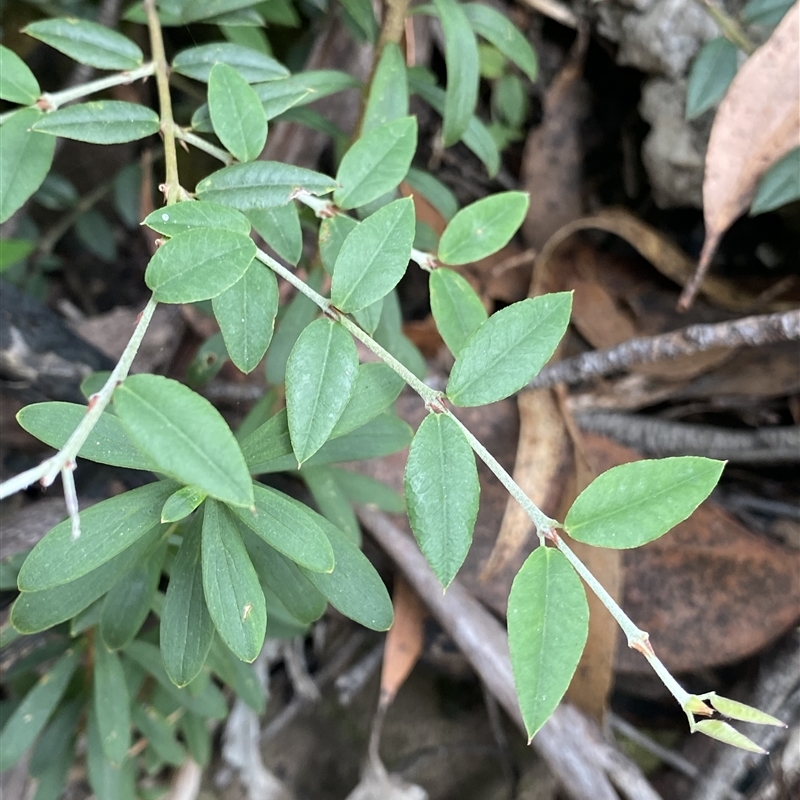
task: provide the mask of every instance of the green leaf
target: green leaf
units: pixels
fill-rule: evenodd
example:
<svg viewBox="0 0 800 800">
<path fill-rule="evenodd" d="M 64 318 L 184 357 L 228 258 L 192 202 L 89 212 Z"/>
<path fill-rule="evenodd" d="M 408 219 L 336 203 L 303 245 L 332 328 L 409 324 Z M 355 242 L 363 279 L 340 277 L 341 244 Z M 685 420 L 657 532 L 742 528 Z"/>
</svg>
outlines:
<svg viewBox="0 0 800 800">
<path fill-rule="evenodd" d="M 181 202 L 169 207 L 163 207 L 150 213 L 142 223 L 158 233 L 171 237 L 194 230 L 208 228 L 229 231 L 249 237 L 251 225 L 247 217 L 234 209 L 211 202 L 204 202 Z"/>
<path fill-rule="evenodd" d="M 405 385 L 404 381 L 388 366 L 380 362 L 370 362 L 358 366 L 355 384 L 350 399 L 331 433 L 331 438 L 339 437 L 364 425 L 389 408 L 397 398 Z"/>
<path fill-rule="evenodd" d="M 66 653 L 38 682 L 17 707 L 4 725 L 0 739 L 0 771 L 5 771 L 14 765 L 28 749 L 42 730 L 60 701 L 79 662 L 79 648 L 73 648 Z"/>
<path fill-rule="evenodd" d="M 223 418 L 210 402 L 178 382 L 158 375 L 141 374 L 130 376 L 114 393 L 114 404 L 118 415 L 131 438 L 158 466 L 161 471 L 186 484 L 193 485 L 223 502 L 250 507 L 253 501 L 252 485 L 243 456 L 233 435 Z"/>
<path fill-rule="evenodd" d="M 361 127 L 362 134 L 375 130 L 386 124 L 407 116 L 409 104 L 409 95 L 405 61 L 398 45 L 393 42 L 387 42 L 384 46 L 379 60 L 371 81 Z"/>
<path fill-rule="evenodd" d="M 285 408 L 279 411 L 258 427 L 241 442 L 242 451 L 251 474 L 255 474 L 259 471 L 258 467 L 286 456 L 291 456 L 292 468 L 296 467 L 296 459 L 294 459 L 288 427 L 287 413 Z"/>
<path fill-rule="evenodd" d="M 197 677 L 205 663 L 214 634 L 214 627 L 204 598 L 201 551 L 201 529 L 199 525 L 191 525 L 184 534 L 183 540 L 170 570 L 170 578 L 161 619 L 160 636 L 160 647 L 166 672 L 172 682 L 180 687 L 185 686 Z"/>
<path fill-rule="evenodd" d="M 337 483 L 351 502 L 358 505 L 374 506 L 388 513 L 400 514 L 405 513 L 406 509 L 404 498 L 392 488 L 378 480 L 345 468 L 338 468 L 334 467 L 329 469 L 334 474 Z"/>
<path fill-rule="evenodd" d="M 741 21 L 747 24 L 755 24 L 767 27 L 773 27 L 777 25 L 792 5 L 795 0 L 749 0 L 741 10 Z"/>
<path fill-rule="evenodd" d="M 540 546 L 527 559 L 514 579 L 509 597 L 507 617 L 509 646 L 512 666 L 521 712 L 530 741 L 550 716 L 567 690 L 584 648 L 588 633 L 589 608 L 581 580 L 561 553 L 554 549 Z"/>
<path fill-rule="evenodd" d="M 55 138 L 31 130 L 33 125 L 42 117 L 42 112 L 35 108 L 20 110 L 7 119 L 0 128 L 0 224 L 9 219 L 41 185 L 50 169 L 53 158 L 55 146 Z"/>
<path fill-rule="evenodd" d="M 190 755 L 202 767 L 207 766 L 211 758 L 212 744 L 211 734 L 203 717 L 190 713 L 185 713 L 179 721 L 180 727 Z"/>
<path fill-rule="evenodd" d="M 0 273 L 24 259 L 33 252 L 36 246 L 36 242 L 26 239 L 0 239 Z"/>
<path fill-rule="evenodd" d="M 147 617 L 157 590 L 166 551 L 163 545 L 144 560 L 135 565 L 108 593 L 105 599 L 99 627 L 99 632 L 105 645 L 113 650 L 119 650 L 133 640 Z"/>
<path fill-rule="evenodd" d="M 172 494 L 166 501 L 162 509 L 161 518 L 161 523 L 170 523 L 179 521 L 184 519 L 196 509 L 205 500 L 207 493 L 192 486 L 185 486 Z"/>
<path fill-rule="evenodd" d="M 461 7 L 475 33 L 489 41 L 507 58 L 519 67 L 533 83 L 537 80 L 538 72 L 538 64 L 535 52 L 527 40 L 509 18 L 494 8 L 480 3 L 466 3 Z"/>
<path fill-rule="evenodd" d="M 151 109 L 136 103 L 108 100 L 100 100 L 68 106 L 49 113 L 40 119 L 33 127 L 38 132 L 85 142 L 99 144 L 111 144 L 128 142 L 147 137 L 157 132 L 160 126 L 158 115 Z"/>
<path fill-rule="evenodd" d="M 341 188 L 336 189 L 333 196 L 334 202 L 343 209 L 357 208 L 371 202 L 397 187 L 407 173 L 416 148 L 417 138 L 417 125 L 415 116 L 408 116 L 387 123 L 362 135 L 345 154 L 338 169 L 336 179 Z"/>
<path fill-rule="evenodd" d="M 738 52 L 736 46 L 725 37 L 718 37 L 705 43 L 694 60 L 688 78 L 685 115 L 687 119 L 693 119 L 718 103 L 725 94 L 737 71 Z"/>
<path fill-rule="evenodd" d="M 238 698 L 242 700 L 258 714 L 263 714 L 266 704 L 266 699 L 265 695 L 253 666 L 240 660 L 223 644 L 219 638 L 215 638 L 210 649 L 207 663 L 210 670 L 219 676 L 221 680 L 234 690 Z"/>
<path fill-rule="evenodd" d="M 653 460 L 642 460 L 617 466 L 598 476 L 576 499 L 566 517 L 565 528 L 575 540 L 597 546 L 621 549 L 637 547 L 659 537 L 684 520 L 707 498 L 717 483 L 724 467 L 724 462 L 701 457 L 675 457 Z"/>
<path fill-rule="evenodd" d="M 455 271 L 444 268 L 438 268 L 431 273 L 429 282 L 431 310 L 438 330 L 453 355 L 457 356 L 469 339 L 487 318 L 487 314 L 482 302 L 468 282 Z"/>
<path fill-rule="evenodd" d="M 326 442 L 350 398 L 355 384 L 358 365 L 358 355 L 352 337 L 340 324 L 328 319 L 318 319 L 310 324 L 301 334 L 290 353 L 286 369 L 286 401 L 290 438 L 299 465 L 305 462 Z"/>
<path fill-rule="evenodd" d="M 236 69 L 223 63 L 216 63 L 210 71 L 208 86 L 208 100 L 211 119 L 216 134 L 225 148 L 238 160 L 242 162 L 253 161 L 260 155 L 266 143 L 267 133 L 267 120 L 258 96 L 245 79 Z"/>
<path fill-rule="evenodd" d="M 253 86 L 262 105 L 267 120 L 273 119 L 296 105 L 300 105 L 318 98 L 312 89 L 306 86 L 298 84 L 296 78 L 302 78 L 305 73 L 287 78 L 261 83 Z"/>
<path fill-rule="evenodd" d="M 497 145 L 486 127 L 474 114 L 469 120 L 461 141 L 485 164 L 489 177 L 494 177 L 500 169 L 500 155 Z M 446 96 L 442 89 L 423 80 L 419 80 L 412 68 L 409 72 L 409 85 L 413 92 L 421 97 L 441 115 L 444 115 Z"/>
<path fill-rule="evenodd" d="M 300 189 L 314 195 L 322 195 L 332 191 L 337 185 L 333 179 L 313 171 L 283 163 L 267 161 L 257 161 L 252 163 L 232 165 L 217 171 L 198 183 L 196 189 L 199 199 L 209 200 L 245 211 L 269 208 L 288 204 Z"/>
<path fill-rule="evenodd" d="M 134 445 L 118 418 L 112 414 L 103 412 L 98 420 L 91 434 L 78 453 L 78 457 L 99 463 L 126 468 L 153 471 L 157 466 Z M 51 401 L 26 406 L 17 413 L 17 420 L 22 428 L 55 449 L 61 449 L 86 415 L 87 407 L 82 405 L 57 401 Z"/>
<path fill-rule="evenodd" d="M 463 563 L 471 545 L 479 501 L 480 488 L 473 452 L 457 423 L 447 415 L 433 413 L 424 418 L 411 444 L 405 474 L 405 492 L 409 521 L 420 548 L 437 577 L 445 588 L 450 584 Z"/>
<path fill-rule="evenodd" d="M 224 719 L 228 714 L 228 707 L 224 696 L 212 682 L 206 682 L 201 685 L 199 679 L 182 688 L 175 686 L 167 676 L 158 647 L 148 642 L 136 639 L 125 648 L 124 655 L 132 660 L 153 676 L 160 686 L 183 707 L 194 714 L 213 719 Z"/>
<path fill-rule="evenodd" d="M 322 515 L 346 534 L 355 544 L 360 544 L 361 533 L 359 524 L 352 506 L 348 498 L 336 480 L 336 473 L 332 467 L 321 466 L 303 469 L 301 474 L 317 508 Z"/>
<path fill-rule="evenodd" d="M 406 177 L 406 181 L 414 191 L 419 193 L 432 204 L 447 222 L 458 212 L 458 200 L 451 190 L 438 179 L 429 173 L 411 167 Z"/>
<path fill-rule="evenodd" d="M 353 313 L 353 317 L 360 327 L 367 333 L 372 335 L 379 324 L 382 313 L 383 305 L 383 298 L 381 298 L 365 308 Z"/>
<path fill-rule="evenodd" d="M 248 217 L 256 231 L 277 254 L 291 264 L 296 265 L 300 260 L 303 246 L 302 233 L 298 211 L 294 202 L 290 202 L 286 205 L 272 208 L 252 210 L 248 212 Z"/>
<path fill-rule="evenodd" d="M 78 615 L 98 600 L 126 574 L 128 570 L 149 553 L 161 537 L 161 526 L 155 526 L 116 556 L 94 570 L 73 581 L 39 591 L 25 591 L 16 599 L 11 612 L 11 621 L 15 628 L 25 634 L 37 633 L 52 627 Z"/>
<path fill-rule="evenodd" d="M 787 726 L 784 722 L 749 705 L 724 697 L 712 693 L 712 695 L 709 699 L 710 704 L 720 713 L 730 718 L 755 724 L 766 725 L 785 728 Z"/>
<path fill-rule="evenodd" d="M 264 641 L 266 629 L 266 605 L 262 589 L 229 509 L 217 502 L 209 499 L 206 503 L 202 533 L 202 568 L 204 593 L 209 612 L 217 631 L 228 646 L 240 659 L 251 663 L 258 656 Z"/>
<path fill-rule="evenodd" d="M 104 26 L 87 20 L 69 17 L 37 21 L 26 26 L 23 32 L 49 45 L 82 64 L 104 70 L 131 70 L 143 64 L 143 53 L 135 43 L 123 35 Z"/>
<path fill-rule="evenodd" d="M 741 733 L 736 730 L 726 722 L 719 720 L 703 720 L 694 724 L 694 730 L 698 731 L 712 738 L 737 748 L 747 751 L 763 755 L 768 754 L 765 750 Z"/>
<path fill-rule="evenodd" d="M 344 533 L 322 517 L 318 517 L 320 525 L 328 538 L 333 549 L 336 567 L 329 573 L 314 572 L 301 568 L 306 577 L 335 608 L 349 618 L 370 629 L 379 631 L 388 630 L 393 621 L 392 604 L 384 583 L 369 561 Z"/>
<path fill-rule="evenodd" d="M 133 708 L 132 719 L 134 724 L 148 741 L 149 744 L 163 761 L 174 766 L 181 766 L 185 758 L 184 748 L 178 743 L 172 726 L 165 717 L 152 706 L 136 703 Z"/>
<path fill-rule="evenodd" d="M 508 243 L 525 218 L 529 203 L 529 196 L 523 192 L 503 192 L 479 200 L 460 210 L 448 224 L 440 240 L 438 258 L 443 263 L 453 265 L 465 264 L 477 261 L 498 251 Z"/>
<path fill-rule="evenodd" d="M 365 308 L 383 297 L 395 287 L 405 272 L 410 256 L 414 235 L 414 211 L 412 198 L 405 198 L 391 202 L 360 223 L 347 237 L 342 245 L 335 264 L 331 290 L 331 300 L 339 310 L 348 313 Z"/>
<path fill-rule="evenodd" d="M 135 800 L 135 780 L 133 759 L 126 759 L 122 765 L 114 765 L 105 755 L 94 705 L 90 703 L 88 707 L 86 731 L 86 768 L 88 780 L 96 800 Z"/>
<path fill-rule="evenodd" d="M 290 614 L 302 623 L 310 624 L 322 616 L 327 606 L 327 601 L 309 581 L 298 566 L 293 562 L 268 545 L 265 540 L 246 529 L 242 531 L 242 537 L 256 571 L 263 585 L 271 587 Z"/>
<path fill-rule="evenodd" d="M 479 60 L 477 43 L 472 29 L 462 6 L 455 0 L 432 0 L 441 22 L 445 41 L 445 57 L 447 72 L 447 84 L 444 113 L 443 140 L 445 146 L 451 146 L 460 140 L 466 131 L 470 119 L 474 113 L 477 102 L 479 79 Z"/>
<path fill-rule="evenodd" d="M 33 800 L 58 800 L 62 797 L 67 781 L 69 770 L 75 759 L 75 748 L 76 728 L 84 706 L 84 698 L 77 697 L 61 705 L 39 737 L 31 757 L 28 768 L 30 776 L 36 779 L 36 793 Z"/>
<path fill-rule="evenodd" d="M 118 254 L 114 230 L 106 216 L 95 208 L 90 208 L 78 217 L 75 221 L 73 229 L 79 241 L 87 250 L 108 263 L 117 261 Z"/>
<path fill-rule="evenodd" d="M 272 338 L 274 323 L 278 308 L 278 285 L 274 273 L 254 259 L 245 273 L 235 284 L 212 299 L 213 311 L 222 332 L 228 354 L 235 365 L 244 373 L 249 373 L 258 365 L 266 352 Z"/>
<path fill-rule="evenodd" d="M 272 57 L 251 48 L 236 44 L 218 42 L 187 49 L 177 54 L 173 60 L 172 69 L 179 74 L 204 82 L 210 82 L 211 71 L 215 65 L 224 64 L 234 69 L 249 83 L 255 83 L 283 78 L 289 76 L 289 71 Z"/>
<path fill-rule="evenodd" d="M 448 382 L 447 396 L 456 406 L 476 406 L 495 402 L 509 396 L 522 388 L 537 374 L 554 352 L 568 325 L 572 299 L 571 292 L 549 294 L 515 303 L 490 316 L 467 341 L 460 350 Z"/>
<path fill-rule="evenodd" d="M 77 540 L 73 540 L 70 519 L 66 520 L 55 527 L 36 544 L 21 568 L 18 581 L 20 590 L 24 592 L 39 591 L 70 582 L 90 572 L 124 551 L 159 523 L 159 511 L 165 499 L 174 489 L 174 484 L 162 481 L 138 488 L 105 500 L 81 512 L 81 535 Z"/>
<path fill-rule="evenodd" d="M 125 760 L 130 743 L 130 699 L 122 666 L 118 654 L 107 648 L 99 638 L 94 639 L 93 697 L 95 714 L 104 753 L 107 759 L 115 764 L 120 764 Z"/>
<path fill-rule="evenodd" d="M 284 307 L 283 315 L 278 325 L 266 358 L 265 372 L 268 383 L 274 386 L 282 384 L 285 379 L 286 364 L 291 350 L 299 335 L 316 316 L 318 311 L 316 304 L 298 291 L 288 305 Z M 321 289 L 324 273 L 322 269 L 316 268 L 308 275 L 307 285 L 317 291 Z"/>
<path fill-rule="evenodd" d="M 247 236 L 229 231 L 208 229 L 198 229 L 176 235 L 161 246 L 149 262 L 145 275 L 145 281 L 158 302 L 173 303 L 190 303 L 213 298 L 232 286 L 245 274 L 255 255 L 256 249 L 254 242 Z"/>
<path fill-rule="evenodd" d="M 366 40 L 374 44 L 377 40 L 379 31 L 372 4 L 369 0 L 341 0 L 342 5 L 363 34 Z"/>
<path fill-rule="evenodd" d="M 230 509 L 246 526 L 275 549 L 296 563 L 315 572 L 330 572 L 334 567 L 334 553 L 317 521 L 320 517 L 303 504 L 275 490 L 258 484 L 254 484 L 255 512 L 248 509 Z"/>
<path fill-rule="evenodd" d="M 320 225 L 318 238 L 320 257 L 325 270 L 332 275 L 337 257 L 346 238 L 357 226 L 358 222 L 351 217 L 341 214 L 337 214 L 331 217 L 323 219 Z"/>
<path fill-rule="evenodd" d="M 751 217 L 777 208 L 800 199 L 800 147 L 793 149 L 785 156 L 772 165 L 760 182 L 750 210 Z"/>
<path fill-rule="evenodd" d="M 35 77 L 23 60 L 15 52 L 4 46 L 0 45 L 0 99 L 6 100 L 10 102 L 25 105 L 33 104 L 41 94 L 41 90 Z"/>
</svg>

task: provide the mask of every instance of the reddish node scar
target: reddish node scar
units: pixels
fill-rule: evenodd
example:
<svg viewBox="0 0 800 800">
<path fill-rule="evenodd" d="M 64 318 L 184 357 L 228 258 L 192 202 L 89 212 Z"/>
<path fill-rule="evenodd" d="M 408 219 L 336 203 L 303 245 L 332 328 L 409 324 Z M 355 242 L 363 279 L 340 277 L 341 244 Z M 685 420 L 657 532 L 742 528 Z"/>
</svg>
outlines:
<svg viewBox="0 0 800 800">
<path fill-rule="evenodd" d="M 559 543 L 560 537 L 554 529 L 550 528 L 546 528 L 542 531 L 542 535 L 544 539 L 556 545 Z"/>
<path fill-rule="evenodd" d="M 629 642 L 629 647 L 641 653 L 646 657 L 655 655 L 653 648 L 649 640 L 649 633 L 644 632 L 641 636 Z"/>
<path fill-rule="evenodd" d="M 337 308 L 330 303 L 326 308 L 323 309 L 323 314 L 330 319 L 336 322 L 340 321 L 342 316 L 342 312 Z"/>
<path fill-rule="evenodd" d="M 425 403 L 425 405 L 427 410 L 434 413 L 446 413 L 447 409 L 441 396 Z"/>
<path fill-rule="evenodd" d="M 95 393 L 90 396 L 87 408 L 87 413 L 95 406 L 99 399 L 99 394 Z"/>
</svg>

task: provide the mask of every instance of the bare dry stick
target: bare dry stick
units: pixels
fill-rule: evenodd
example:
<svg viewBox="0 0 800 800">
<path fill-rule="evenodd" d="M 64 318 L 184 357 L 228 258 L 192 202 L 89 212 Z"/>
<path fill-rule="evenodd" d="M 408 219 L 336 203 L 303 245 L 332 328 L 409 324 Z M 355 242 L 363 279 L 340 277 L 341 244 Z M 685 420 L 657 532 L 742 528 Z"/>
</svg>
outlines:
<svg viewBox="0 0 800 800">
<path fill-rule="evenodd" d="M 591 378 L 612 374 L 633 366 L 692 354 L 720 347 L 757 346 L 782 341 L 800 340 L 800 310 L 753 316 L 716 324 L 698 324 L 660 335 L 631 339 L 615 347 L 586 353 L 545 367 L 527 388 L 534 389 L 550 387 L 561 383 L 573 385 Z"/>
</svg>

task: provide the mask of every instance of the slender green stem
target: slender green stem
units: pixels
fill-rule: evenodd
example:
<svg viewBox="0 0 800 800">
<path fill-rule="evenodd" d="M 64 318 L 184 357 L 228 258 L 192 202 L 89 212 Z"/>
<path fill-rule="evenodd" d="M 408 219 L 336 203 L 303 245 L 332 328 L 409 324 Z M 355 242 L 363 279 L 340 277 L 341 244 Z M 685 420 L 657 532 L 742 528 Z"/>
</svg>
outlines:
<svg viewBox="0 0 800 800">
<path fill-rule="evenodd" d="M 724 37 L 726 38 L 738 48 L 749 55 L 755 51 L 756 47 L 738 21 L 730 15 L 713 0 L 699 0 L 709 14 L 716 23 Z"/>
<path fill-rule="evenodd" d="M 175 140 L 175 127 L 172 109 L 169 81 L 169 66 L 166 58 L 161 27 L 154 0 L 144 0 L 143 6 L 147 17 L 152 57 L 154 62 L 160 109 L 161 129 L 164 140 L 164 145 L 166 172 L 164 190 L 167 206 L 178 202 L 183 194 L 179 181 Z"/>
<path fill-rule="evenodd" d="M 184 129 L 179 126 L 175 125 L 173 127 L 175 138 L 187 143 L 204 152 L 218 159 L 227 166 L 232 164 L 236 160 L 228 152 L 212 144 L 196 134 L 190 131 Z"/>
<path fill-rule="evenodd" d="M 137 80 L 151 76 L 156 71 L 154 62 L 149 62 L 133 70 L 116 73 L 54 93 L 43 93 L 35 105 L 47 111 L 53 111 L 71 102 L 115 86 L 129 84 Z M 0 115 L 0 124 L 13 114 L 20 109 L 14 109 Z"/>
</svg>

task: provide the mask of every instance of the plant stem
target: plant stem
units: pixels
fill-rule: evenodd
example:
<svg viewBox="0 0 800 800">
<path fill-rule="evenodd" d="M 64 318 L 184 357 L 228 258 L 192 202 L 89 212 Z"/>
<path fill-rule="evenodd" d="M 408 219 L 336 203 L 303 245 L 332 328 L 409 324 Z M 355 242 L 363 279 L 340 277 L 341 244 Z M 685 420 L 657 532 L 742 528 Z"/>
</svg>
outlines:
<svg viewBox="0 0 800 800">
<path fill-rule="evenodd" d="M 133 70 L 113 74 L 54 93 L 43 93 L 35 105 L 40 105 L 44 110 L 53 111 L 66 104 L 114 86 L 129 84 L 137 80 L 151 76 L 155 71 L 155 64 L 151 61 Z M 14 109 L 0 115 L 0 125 L 7 118 L 20 109 Z"/>
<path fill-rule="evenodd" d="M 164 190 L 167 206 L 181 200 L 182 191 L 179 181 L 175 140 L 175 125 L 173 116 L 169 84 L 169 66 L 166 58 L 161 27 L 154 0 L 144 0 L 143 5 L 146 13 L 151 45 L 151 53 L 155 67 L 155 71 L 159 100 L 161 124 L 160 126 L 164 141 L 166 173 Z"/>
<path fill-rule="evenodd" d="M 236 160 L 228 152 L 212 144 L 196 134 L 190 131 L 183 129 L 179 126 L 173 124 L 173 129 L 175 138 L 179 139 L 216 158 L 227 166 L 231 165 Z"/>
<path fill-rule="evenodd" d="M 724 37 L 726 38 L 738 48 L 749 55 L 755 51 L 756 47 L 747 35 L 740 23 L 712 0 L 699 0 L 713 20 L 715 21 Z"/>
</svg>

